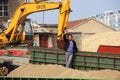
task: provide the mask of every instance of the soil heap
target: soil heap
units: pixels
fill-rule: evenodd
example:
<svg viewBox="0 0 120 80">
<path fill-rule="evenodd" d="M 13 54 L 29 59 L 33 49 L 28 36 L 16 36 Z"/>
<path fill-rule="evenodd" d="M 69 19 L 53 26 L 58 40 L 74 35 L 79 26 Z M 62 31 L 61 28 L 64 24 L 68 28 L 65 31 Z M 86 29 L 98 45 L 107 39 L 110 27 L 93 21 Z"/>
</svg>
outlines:
<svg viewBox="0 0 120 80">
<path fill-rule="evenodd" d="M 91 71 L 85 71 L 72 69 L 70 68 L 66 68 L 60 65 L 54 65 L 50 64 L 46 65 L 42 64 L 44 65 L 40 65 L 34 64 L 36 65 L 30 64 L 26 64 L 28 65 L 24 65 L 17 68 L 9 74 L 7 75 L 9 76 L 20 77 L 18 76 L 23 77 L 40 77 L 44 78 L 43 77 L 47 78 L 47 77 L 51 78 L 55 77 L 53 78 L 102 78 L 107 79 L 105 78 L 112 79 L 120 79 L 120 72 L 115 70 L 108 70 L 108 69 L 96 71 L 95 70 L 93 71 L 89 70 Z"/>
</svg>

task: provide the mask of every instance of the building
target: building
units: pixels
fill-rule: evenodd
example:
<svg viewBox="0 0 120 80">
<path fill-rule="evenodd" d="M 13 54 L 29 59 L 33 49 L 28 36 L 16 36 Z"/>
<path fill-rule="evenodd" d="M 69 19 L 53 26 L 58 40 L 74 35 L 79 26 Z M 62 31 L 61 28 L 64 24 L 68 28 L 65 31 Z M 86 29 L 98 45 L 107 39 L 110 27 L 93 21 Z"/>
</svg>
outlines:
<svg viewBox="0 0 120 80">
<path fill-rule="evenodd" d="M 69 33 L 73 35 L 75 40 L 77 43 L 78 49 L 81 50 L 82 50 L 82 40 L 91 36 L 92 35 L 99 33 L 108 32 L 113 32 L 117 31 L 115 30 L 95 19 L 91 18 L 89 18 L 85 19 L 79 20 L 68 22 L 67 28 L 68 32 Z M 57 35 L 56 37 L 57 33 L 57 24 L 41 24 L 39 25 L 35 24 L 33 25 L 34 33 L 34 46 L 37 46 L 47 48 L 57 48 Z"/>
<path fill-rule="evenodd" d="M 67 26 L 68 32 L 73 34 L 74 38 L 77 43 L 79 51 L 80 50 L 82 50 L 82 44 L 83 46 L 82 40 L 91 36 L 92 35 L 99 33 L 108 32 L 113 32 L 117 31 L 108 26 L 95 19 L 91 18 L 87 18 L 87 19 L 78 20 L 69 22 Z"/>
<path fill-rule="evenodd" d="M 14 12 L 18 6 L 19 5 L 22 3 L 24 3 L 24 0 L 0 0 L 0 25 L 1 25 L 5 24 L 8 20 L 12 18 L 12 16 L 14 13 Z"/>
<path fill-rule="evenodd" d="M 105 24 L 111 27 L 116 30 L 120 31 L 120 10 L 119 10 L 115 12 L 113 11 L 106 11 L 101 14 L 96 15 L 94 16 L 90 16 L 95 19 L 96 19 Z"/>
<path fill-rule="evenodd" d="M 33 25 L 34 39 L 34 46 L 37 46 L 47 48 L 57 48 L 57 44 L 56 40 L 58 39 L 56 37 L 57 33 L 56 35 L 57 31 L 57 24 L 38 24 L 40 25 L 33 23 L 32 27 Z"/>
<path fill-rule="evenodd" d="M 82 45 L 85 45 L 82 42 L 82 40 L 91 36 L 98 33 L 109 32 L 115 32 L 117 31 L 108 26 L 95 19 L 91 18 L 89 18 L 85 19 L 79 20 L 68 22 L 67 28 L 68 32 L 69 33 L 73 34 L 74 38 L 77 43 L 78 48 L 79 50 L 83 50 L 82 47 L 83 49 Z M 39 24 L 39 25 L 36 23 L 31 21 L 31 22 L 32 23 L 27 25 L 31 25 L 33 30 L 34 36 L 34 46 L 37 46 L 47 48 L 57 48 L 57 24 Z M 26 28 L 28 29 L 27 26 Z M 29 30 L 28 32 L 30 32 Z"/>
</svg>

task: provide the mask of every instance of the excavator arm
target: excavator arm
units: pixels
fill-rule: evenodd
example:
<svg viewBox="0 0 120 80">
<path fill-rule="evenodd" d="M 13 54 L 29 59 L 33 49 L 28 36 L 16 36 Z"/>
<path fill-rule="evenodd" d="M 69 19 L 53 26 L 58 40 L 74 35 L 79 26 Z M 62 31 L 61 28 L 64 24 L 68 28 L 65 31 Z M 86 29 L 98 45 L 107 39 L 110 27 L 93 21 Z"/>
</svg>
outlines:
<svg viewBox="0 0 120 80">
<path fill-rule="evenodd" d="M 70 7 L 70 0 L 62 0 L 62 2 L 50 2 L 49 0 L 49 2 L 45 0 L 35 0 L 35 2 L 30 2 L 22 4 L 17 8 L 11 20 L 11 22 L 6 30 L 1 33 L 0 36 L 0 44 L 6 44 L 13 43 L 15 41 L 21 41 L 21 36 L 23 32 L 24 26 L 24 22 L 27 16 L 32 13 L 43 11 L 51 10 L 55 9 L 59 9 L 59 14 L 58 29 L 58 37 L 60 37 L 62 33 L 62 30 L 66 27 L 68 20 L 69 13 Z M 19 31 L 18 29 L 19 27 Z"/>
<path fill-rule="evenodd" d="M 62 36 L 63 30 L 65 30 L 68 22 L 70 10 L 70 0 L 62 0 L 62 7 L 60 7 L 59 14 L 58 27 L 58 33 L 57 34 L 58 38 L 56 39 L 60 40 L 64 37 Z"/>
</svg>

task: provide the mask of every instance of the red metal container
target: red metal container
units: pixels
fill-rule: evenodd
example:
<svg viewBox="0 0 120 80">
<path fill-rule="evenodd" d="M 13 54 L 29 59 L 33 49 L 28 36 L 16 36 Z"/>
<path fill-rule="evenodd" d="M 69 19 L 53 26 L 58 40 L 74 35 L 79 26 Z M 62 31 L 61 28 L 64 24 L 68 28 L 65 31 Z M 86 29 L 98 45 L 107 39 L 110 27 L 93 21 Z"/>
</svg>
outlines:
<svg viewBox="0 0 120 80">
<path fill-rule="evenodd" d="M 104 45 L 100 45 L 97 51 L 98 52 L 106 53 L 113 54 L 120 54 L 120 46 L 116 46 Z"/>
</svg>

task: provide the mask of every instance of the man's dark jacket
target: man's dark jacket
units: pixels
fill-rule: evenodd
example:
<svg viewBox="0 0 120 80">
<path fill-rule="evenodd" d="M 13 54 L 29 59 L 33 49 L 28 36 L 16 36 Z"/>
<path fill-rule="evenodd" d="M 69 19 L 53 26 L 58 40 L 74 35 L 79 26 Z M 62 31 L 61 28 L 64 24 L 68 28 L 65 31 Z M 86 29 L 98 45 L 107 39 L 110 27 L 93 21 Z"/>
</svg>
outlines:
<svg viewBox="0 0 120 80">
<path fill-rule="evenodd" d="M 64 47 L 64 51 L 67 51 L 68 47 L 69 47 L 70 41 L 67 39 L 65 33 L 63 36 L 63 39 L 65 43 Z M 77 53 L 78 51 L 76 44 L 77 43 L 73 40 L 72 39 L 73 43 L 73 53 Z"/>
</svg>

